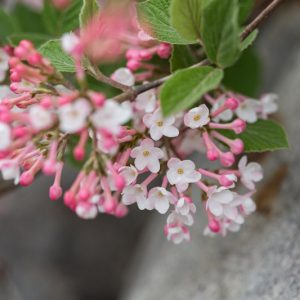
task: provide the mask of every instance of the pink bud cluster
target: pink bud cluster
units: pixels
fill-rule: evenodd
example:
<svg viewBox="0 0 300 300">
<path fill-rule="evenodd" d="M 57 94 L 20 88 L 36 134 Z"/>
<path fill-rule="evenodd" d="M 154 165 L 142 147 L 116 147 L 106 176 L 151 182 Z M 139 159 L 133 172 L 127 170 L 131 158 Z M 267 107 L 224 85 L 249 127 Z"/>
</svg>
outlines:
<svg viewBox="0 0 300 300">
<path fill-rule="evenodd" d="M 128 212 L 128 205 L 136 204 L 140 210 L 156 210 L 163 215 L 169 212 L 164 232 L 167 238 L 175 243 L 190 239 L 189 227 L 193 224 L 194 217 L 199 203 L 191 198 L 190 192 L 192 185 L 201 192 L 204 211 L 207 216 L 208 224 L 203 233 L 210 235 L 225 235 L 227 231 L 237 231 L 246 217 L 255 210 L 255 204 L 251 197 L 255 190 L 255 183 L 263 178 L 261 165 L 253 162 L 248 163 L 245 155 L 235 164 L 244 150 L 244 144 L 240 138 L 230 139 L 225 133 L 232 132 L 239 135 L 247 128 L 247 121 L 238 116 L 237 112 L 245 100 L 243 96 L 224 91 L 220 96 L 216 91 L 205 95 L 204 103 L 177 115 L 163 117 L 158 97 L 158 89 L 149 90 L 139 95 L 134 100 L 120 103 L 113 99 L 107 99 L 104 94 L 87 89 L 68 88 L 62 80 L 58 85 L 60 77 L 50 63 L 38 53 L 30 42 L 23 41 L 11 51 L 9 61 L 12 93 L 0 103 L 0 169 L 4 179 L 12 179 L 24 186 L 31 185 L 38 172 L 55 178 L 49 190 L 50 200 L 58 200 L 63 197 L 64 204 L 82 218 L 93 219 L 101 212 L 123 218 Z M 120 83 L 140 81 L 133 73 L 141 69 L 151 70 L 149 60 L 156 54 L 162 58 L 169 58 L 171 47 L 165 44 L 155 44 L 150 47 L 132 47 L 126 51 L 127 67 L 116 70 L 111 77 Z M 64 192 L 61 186 L 62 174 L 66 159 L 70 152 L 74 159 L 82 162 L 82 167 L 72 185 Z M 212 167 L 207 169 L 196 165 L 200 164 L 204 153 L 208 161 L 217 161 Z M 235 189 L 238 183 L 242 183 L 246 190 L 242 196 Z M 193 152 L 198 156 L 193 161 L 188 158 Z"/>
</svg>

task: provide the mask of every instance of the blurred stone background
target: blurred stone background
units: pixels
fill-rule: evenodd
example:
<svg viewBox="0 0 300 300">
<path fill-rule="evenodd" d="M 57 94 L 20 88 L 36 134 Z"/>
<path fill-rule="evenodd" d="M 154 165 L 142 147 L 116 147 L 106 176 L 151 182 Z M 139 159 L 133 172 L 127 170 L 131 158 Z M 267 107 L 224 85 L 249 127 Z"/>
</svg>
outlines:
<svg viewBox="0 0 300 300">
<path fill-rule="evenodd" d="M 257 300 L 300 300 L 300 163 L 299 159 L 300 147 L 299 141 L 300 123 L 300 5 L 299 1 L 286 0 L 284 5 L 263 25 L 257 44 L 257 49 L 263 64 L 263 91 L 273 91 L 279 94 L 281 118 L 288 131 L 291 146 L 291 150 L 274 153 L 264 159 L 266 179 L 259 196 L 261 210 L 268 213 L 252 215 L 240 233 L 223 238 L 210 239 L 202 236 L 205 219 L 200 216 L 192 231 L 191 243 L 174 246 L 165 240 L 163 233 L 165 217 L 138 211 L 133 207 L 128 217 L 122 220 L 107 216 L 98 217 L 95 221 L 84 221 L 77 218 L 59 202 L 54 203 L 47 199 L 47 190 L 51 182 L 49 178 L 41 177 L 29 188 L 3 192 L 0 196 L 0 300 L 108 300 L 112 299 L 135 300 L 161 299 L 166 300 Z M 74 170 L 70 169 L 64 173 L 64 186 L 68 187 L 74 176 Z"/>
</svg>

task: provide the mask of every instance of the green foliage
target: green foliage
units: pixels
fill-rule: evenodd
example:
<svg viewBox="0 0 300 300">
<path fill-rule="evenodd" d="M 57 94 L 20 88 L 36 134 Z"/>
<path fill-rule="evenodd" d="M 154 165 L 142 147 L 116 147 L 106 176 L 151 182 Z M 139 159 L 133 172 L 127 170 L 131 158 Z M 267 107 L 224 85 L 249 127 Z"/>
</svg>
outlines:
<svg viewBox="0 0 300 300">
<path fill-rule="evenodd" d="M 202 13 L 201 37 L 204 45 L 205 51 L 210 61 L 223 68 L 230 66 L 238 59 L 240 51 L 240 30 L 238 22 L 238 13 L 239 9 L 237 0 L 206 0 L 206 5 L 203 6 Z"/>
<path fill-rule="evenodd" d="M 257 28 L 256 30 L 253 31 L 246 39 L 242 41 L 241 45 L 241 49 L 242 51 L 246 50 L 249 46 L 251 46 L 257 37 L 259 32 Z"/>
<path fill-rule="evenodd" d="M 49 40 L 49 41 L 42 45 L 39 49 L 42 55 L 43 55 L 50 60 L 54 67 L 60 72 L 73 73 L 76 71 L 74 61 L 71 57 L 64 52 L 63 51 L 61 47 L 60 40 Z"/>
<path fill-rule="evenodd" d="M 47 42 L 47 41 L 52 38 L 49 35 L 37 33 L 15 33 L 17 34 L 13 34 L 7 37 L 7 40 L 11 45 L 16 46 L 18 45 L 20 41 L 25 39 L 29 40 L 37 47 L 38 47 Z"/>
<path fill-rule="evenodd" d="M 285 132 L 281 125 L 271 120 L 260 120 L 255 123 L 247 125 L 247 129 L 241 134 L 237 136 L 234 132 L 219 130 L 222 134 L 230 138 L 239 138 L 243 140 L 245 149 L 245 152 L 258 152 L 273 151 L 283 149 L 285 149 L 289 147 L 286 133 Z"/>
<path fill-rule="evenodd" d="M 169 11 L 171 0 L 150 0 L 136 4 L 138 13 L 139 21 L 145 32 L 146 32 L 151 36 L 161 41 L 168 42 L 174 44 L 188 44 L 189 42 L 181 37 L 171 25 L 170 22 L 170 15 Z"/>
<path fill-rule="evenodd" d="M 7 36 L 11 34 L 15 33 L 19 31 L 19 27 L 17 22 L 3 10 L 2 10 L 0 6 L 0 44 L 3 44 L 5 41 Z"/>
<path fill-rule="evenodd" d="M 188 47 L 190 46 L 182 45 L 173 45 L 173 49 L 172 54 L 170 61 L 171 72 L 174 73 L 175 71 L 189 67 L 196 63 L 196 59 L 192 52 L 192 50 Z"/>
<path fill-rule="evenodd" d="M 240 58 L 235 65 L 225 70 L 225 74 L 224 78 L 223 83 L 228 88 L 246 95 L 250 97 L 256 97 L 260 86 L 261 80 L 261 68 L 259 59 L 253 49 L 250 48 L 243 52 Z"/>
<path fill-rule="evenodd" d="M 201 33 L 200 33 L 202 14 L 202 6 L 206 2 L 202 0 L 173 0 L 171 6 L 171 22 L 173 26 L 182 37 L 192 42 L 196 42 L 201 40 Z"/>
<path fill-rule="evenodd" d="M 254 6 L 255 2 L 254 0 L 239 0 L 239 23 L 242 24 L 246 21 Z"/>
<path fill-rule="evenodd" d="M 195 67 L 177 71 L 173 74 L 170 79 L 163 84 L 160 95 L 162 111 L 165 116 L 177 113 L 184 109 L 188 108 L 197 102 L 201 100 L 202 96 L 207 92 L 217 87 L 220 83 L 222 79 L 223 75 L 223 71 L 219 69 L 215 69 L 211 67 Z"/>
<path fill-rule="evenodd" d="M 97 0 L 83 0 L 83 4 L 81 9 L 79 17 L 80 21 L 80 27 L 82 27 L 87 24 L 90 19 L 98 12 L 100 8 L 98 3 Z"/>
</svg>

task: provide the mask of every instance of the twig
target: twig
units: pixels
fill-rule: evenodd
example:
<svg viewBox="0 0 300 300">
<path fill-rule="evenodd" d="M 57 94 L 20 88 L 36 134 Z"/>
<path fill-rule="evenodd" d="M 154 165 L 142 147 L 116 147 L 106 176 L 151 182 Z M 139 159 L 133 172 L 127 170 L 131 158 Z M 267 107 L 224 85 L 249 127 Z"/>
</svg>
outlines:
<svg viewBox="0 0 300 300">
<path fill-rule="evenodd" d="M 137 86 L 134 87 L 127 90 L 123 93 L 119 95 L 114 98 L 116 101 L 121 102 L 129 100 L 133 100 L 137 96 L 142 93 L 157 87 L 161 85 L 171 77 L 171 75 L 167 76 L 159 79 L 152 82 Z M 248 37 L 261 23 L 264 19 L 268 17 L 271 13 L 280 3 L 285 0 L 274 0 L 271 4 L 264 9 L 244 30 L 241 35 L 241 39 L 242 41 Z M 208 59 L 204 59 L 204 60 L 190 67 L 192 68 L 211 64 Z"/>
<path fill-rule="evenodd" d="M 243 40 L 253 32 L 262 22 L 263 21 L 272 13 L 275 8 L 285 0 L 274 0 L 248 25 L 242 33 L 241 35 L 241 39 Z"/>
</svg>

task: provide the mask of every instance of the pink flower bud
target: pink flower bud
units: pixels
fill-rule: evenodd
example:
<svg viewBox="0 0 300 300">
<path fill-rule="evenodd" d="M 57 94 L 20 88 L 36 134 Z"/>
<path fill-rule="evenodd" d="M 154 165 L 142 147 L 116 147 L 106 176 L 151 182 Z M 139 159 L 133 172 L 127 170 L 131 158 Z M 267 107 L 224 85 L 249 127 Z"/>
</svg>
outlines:
<svg viewBox="0 0 300 300">
<path fill-rule="evenodd" d="M 125 217 L 128 213 L 128 209 L 127 206 L 123 205 L 125 204 L 119 203 L 116 208 L 115 211 L 115 216 L 119 218 Z"/>
<path fill-rule="evenodd" d="M 210 220 L 210 221 L 208 225 L 209 228 L 212 232 L 217 233 L 219 232 L 221 228 L 220 229 L 220 225 L 218 221 L 214 219 Z"/>
<path fill-rule="evenodd" d="M 92 92 L 90 96 L 95 106 L 99 107 L 103 106 L 106 99 L 106 97 L 101 93 L 96 93 Z"/>
<path fill-rule="evenodd" d="M 23 186 L 27 186 L 31 185 L 34 179 L 34 177 L 32 173 L 33 172 L 27 171 L 25 172 L 23 172 L 20 177 L 20 184 Z"/>
<path fill-rule="evenodd" d="M 246 128 L 246 122 L 240 119 L 235 119 L 237 120 L 233 121 L 232 126 L 232 130 L 237 134 L 239 134 L 243 132 Z"/>
<path fill-rule="evenodd" d="M 116 201 L 112 198 L 108 198 L 110 199 L 106 199 L 106 201 L 104 203 L 104 211 L 109 214 L 113 214 L 117 206 L 117 205 Z"/>
<path fill-rule="evenodd" d="M 73 152 L 74 158 L 78 161 L 80 161 L 84 159 L 85 155 L 85 149 L 80 146 L 76 146 L 78 147 L 75 147 Z"/>
<path fill-rule="evenodd" d="M 230 167 L 235 161 L 235 159 L 234 155 L 230 152 L 225 152 L 227 153 L 222 153 L 220 156 L 220 161 L 222 165 L 226 167 Z"/>
<path fill-rule="evenodd" d="M 218 159 L 219 155 L 217 150 L 212 148 L 213 149 L 210 149 L 208 150 L 206 156 L 207 154 L 207 159 L 211 161 L 214 161 Z"/>
<path fill-rule="evenodd" d="M 73 191 L 70 190 L 68 191 L 64 194 L 64 203 L 65 205 L 73 210 L 76 208 L 76 199 L 74 194 Z"/>
<path fill-rule="evenodd" d="M 163 43 L 159 45 L 157 49 L 157 55 L 164 59 L 170 58 L 168 57 L 171 55 L 171 51 L 172 49 L 171 45 L 164 43 Z"/>
<path fill-rule="evenodd" d="M 219 179 L 219 183 L 223 186 L 228 187 L 232 185 L 233 183 L 233 181 L 229 179 L 228 178 L 226 175 L 221 175 Z"/>
<path fill-rule="evenodd" d="M 237 155 L 241 154 L 244 150 L 244 145 L 243 141 L 239 139 L 234 139 L 236 140 L 233 140 L 230 146 L 230 149 L 233 154 Z"/>
<path fill-rule="evenodd" d="M 235 110 L 237 109 L 239 105 L 239 101 L 237 99 L 233 98 L 230 98 L 226 100 L 225 104 L 228 109 Z"/>
<path fill-rule="evenodd" d="M 115 185 L 118 191 L 122 191 L 124 188 L 126 184 L 126 182 L 124 178 L 120 175 L 115 175 L 114 177 Z"/>
<path fill-rule="evenodd" d="M 37 53 L 31 54 L 33 55 L 28 56 L 28 62 L 33 65 L 35 66 L 41 64 L 42 62 L 42 58 L 41 54 L 40 54 L 36 52 Z"/>
<path fill-rule="evenodd" d="M 56 162 L 52 160 L 49 160 L 49 159 L 44 162 L 42 170 L 44 174 L 50 176 L 55 174 L 56 170 Z"/>
<path fill-rule="evenodd" d="M 49 196 L 52 201 L 58 200 L 62 195 L 62 188 L 59 186 L 54 184 L 54 185 L 51 186 L 49 190 Z"/>
<path fill-rule="evenodd" d="M 79 198 L 83 201 L 87 201 L 89 199 L 90 195 L 89 191 L 87 190 L 89 189 L 83 188 L 79 191 Z"/>
<path fill-rule="evenodd" d="M 146 50 L 141 50 L 139 54 L 140 59 L 145 60 L 149 60 L 153 57 L 153 53 L 151 51 L 144 49 Z"/>
<path fill-rule="evenodd" d="M 10 79 L 12 82 L 20 82 L 22 78 L 21 77 L 19 73 L 15 72 L 13 72 L 12 74 L 11 72 Z"/>
<path fill-rule="evenodd" d="M 141 64 L 139 60 L 134 59 L 130 59 L 127 63 L 127 68 L 131 70 L 132 71 L 137 71 L 141 66 Z"/>
<path fill-rule="evenodd" d="M 129 49 L 128 51 L 127 49 L 126 55 L 126 59 L 130 60 L 131 59 L 139 59 L 140 55 L 140 51 L 135 49 Z"/>
</svg>

